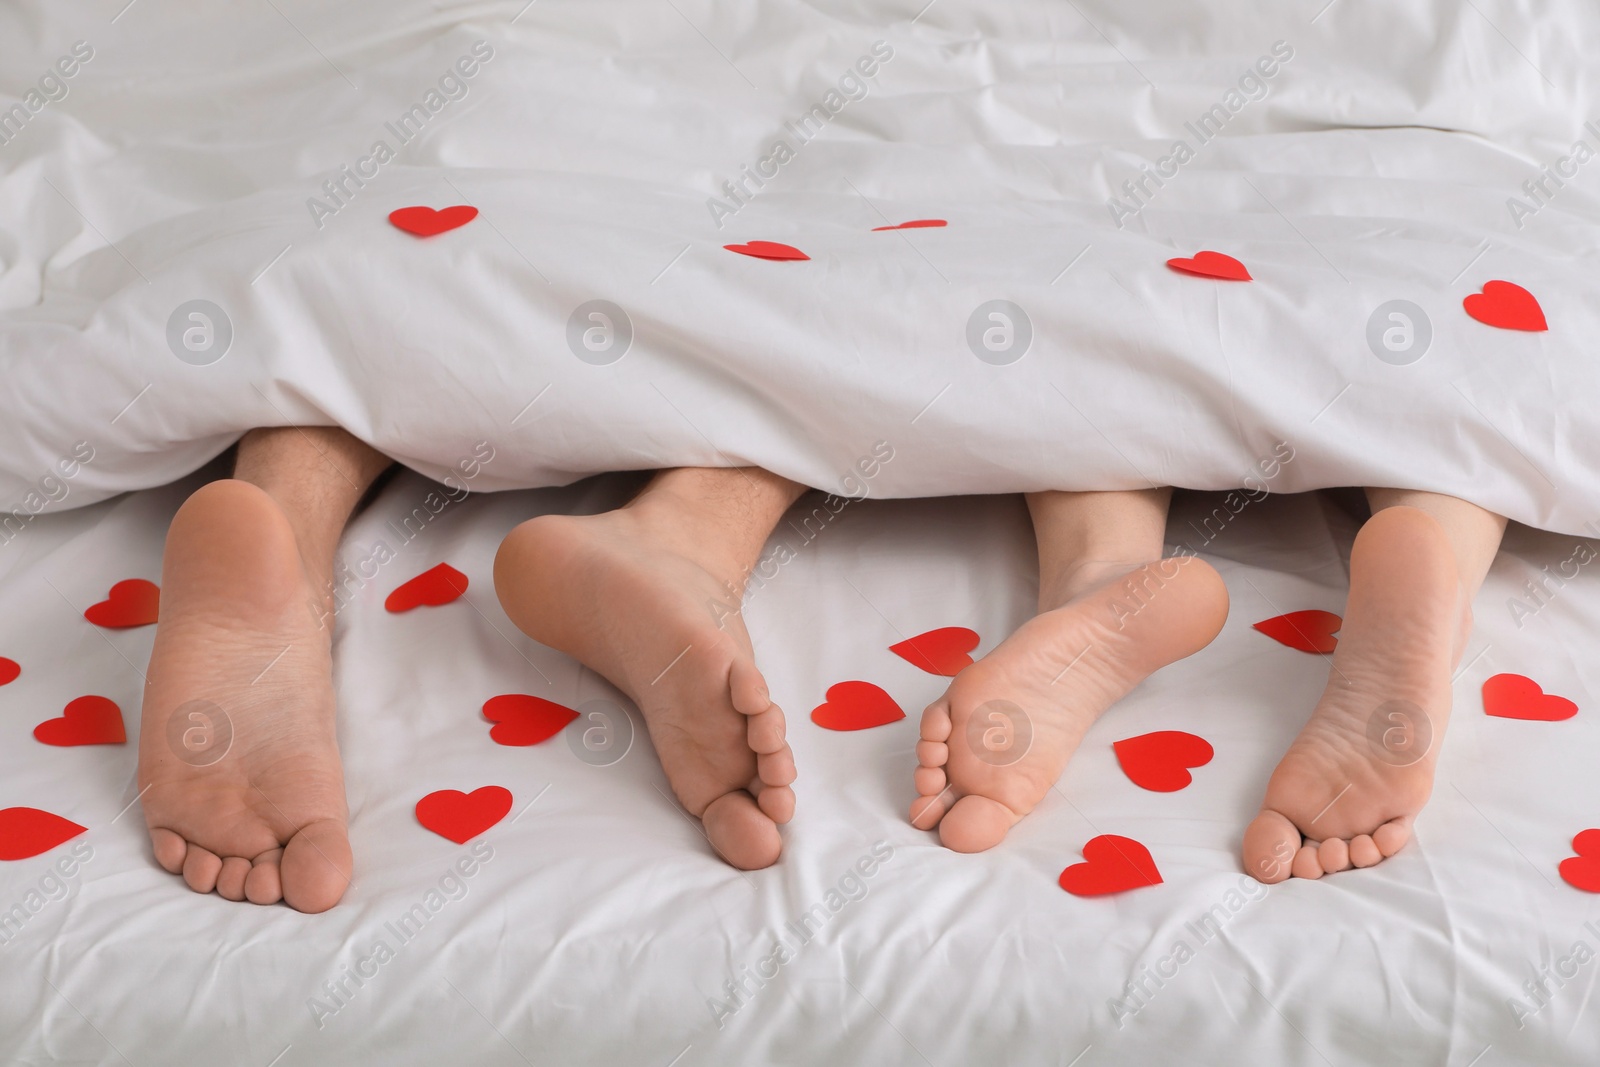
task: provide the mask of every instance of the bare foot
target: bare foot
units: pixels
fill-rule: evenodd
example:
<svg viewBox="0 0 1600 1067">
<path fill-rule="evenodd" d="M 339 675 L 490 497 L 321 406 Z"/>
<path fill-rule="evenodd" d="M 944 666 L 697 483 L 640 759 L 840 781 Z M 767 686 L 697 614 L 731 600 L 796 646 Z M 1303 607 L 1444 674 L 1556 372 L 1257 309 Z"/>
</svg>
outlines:
<svg viewBox="0 0 1600 1067">
<path fill-rule="evenodd" d="M 339 902 L 350 880 L 352 859 L 346 829 L 348 816 L 335 733 L 329 631 L 320 627 L 313 605 L 323 601 L 308 578 L 290 521 L 267 493 L 246 481 L 224 480 L 201 487 L 180 509 L 170 527 L 164 555 L 161 610 L 143 702 L 138 781 L 156 860 L 196 891 L 266 905 L 282 900 L 303 912 L 321 912 Z M 225 756 L 206 765 L 223 735 L 220 708 L 233 732 Z M 169 721 L 176 717 L 180 726 L 169 735 Z"/>
<path fill-rule="evenodd" d="M 922 720 L 911 822 L 923 830 L 938 825 L 943 845 L 960 852 L 982 851 L 999 843 L 1014 824 L 1032 810 L 1058 780 L 1087 729 L 1101 713 L 1158 668 L 1199 651 L 1216 636 L 1226 618 L 1228 599 L 1223 579 L 1205 561 L 1174 557 L 1140 567 L 1120 578 L 1100 585 L 1030 620 L 992 652 L 958 674 L 943 697 L 925 710 Z M 1022 753 L 1024 734 L 1032 734 Z"/>
<path fill-rule="evenodd" d="M 504 541 L 495 561 L 495 585 L 511 621 L 537 641 L 574 657 L 618 686 L 641 709 L 667 777 L 684 808 L 702 820 L 713 848 L 733 866 L 751 871 L 774 863 L 782 850 L 778 825 L 793 816 L 795 769 L 781 710 L 771 701 L 737 608 L 745 567 L 722 554 L 714 531 L 693 528 L 693 521 L 663 494 L 645 496 L 628 508 L 596 516 L 541 516 L 520 524 Z"/>
<path fill-rule="evenodd" d="M 1262 810 L 1244 833 L 1243 856 L 1246 871 L 1265 883 L 1371 866 L 1396 853 L 1409 839 L 1412 823 L 1431 793 L 1437 755 L 1450 712 L 1450 669 L 1464 641 L 1471 618 L 1462 603 L 1450 542 L 1441 526 L 1423 510 L 1401 506 L 1381 510 L 1366 523 L 1355 540 L 1350 563 L 1350 594 L 1327 686 L 1312 716 L 1270 778 Z"/>
</svg>

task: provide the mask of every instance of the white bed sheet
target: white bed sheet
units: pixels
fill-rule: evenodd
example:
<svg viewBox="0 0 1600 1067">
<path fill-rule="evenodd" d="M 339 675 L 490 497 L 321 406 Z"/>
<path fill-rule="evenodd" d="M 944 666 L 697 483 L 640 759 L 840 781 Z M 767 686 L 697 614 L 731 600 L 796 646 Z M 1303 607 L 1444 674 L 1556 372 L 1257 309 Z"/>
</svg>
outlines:
<svg viewBox="0 0 1600 1067">
<path fill-rule="evenodd" d="M 158 578 L 164 525 L 195 480 L 40 519 L 0 555 L 0 653 L 22 663 L 22 677 L 0 689 L 0 804 L 44 807 L 89 827 L 76 842 L 30 860 L 0 864 L 0 909 L 22 900 L 75 844 L 93 848 L 64 899 L 50 902 L 0 948 L 0 1062 L 11 1064 L 783 1064 L 1114 1064 L 1185 1063 L 1592 1064 L 1600 1034 L 1592 959 L 1532 1015 L 1522 984 L 1600 938 L 1600 901 L 1556 877 L 1573 833 L 1600 821 L 1595 633 L 1600 632 L 1600 594 L 1586 574 L 1517 625 L 1507 604 L 1540 568 L 1572 556 L 1573 539 L 1514 527 L 1481 595 L 1435 793 L 1410 846 L 1377 869 L 1264 890 L 1204 945 L 1186 927 L 1241 886 L 1238 841 L 1273 765 L 1321 691 L 1327 661 L 1274 644 L 1249 624 L 1290 609 L 1341 609 L 1352 519 L 1323 496 L 1274 497 L 1249 507 L 1203 553 L 1224 574 L 1234 603 L 1228 626 L 1210 649 L 1151 678 L 1093 727 L 1056 791 L 993 852 L 958 856 L 905 824 L 918 711 L 946 684 L 886 651 L 896 640 L 940 625 L 972 626 L 985 652 L 1028 614 L 1036 575 L 1025 514 L 1015 498 L 852 503 L 811 545 L 781 526 L 797 557 L 747 603 L 752 635 L 775 697 L 790 713 L 800 804 L 778 866 L 744 875 L 721 864 L 669 794 L 646 737 L 608 768 L 581 763 L 561 736 L 529 749 L 491 744 L 478 705 L 492 694 L 527 691 L 571 705 L 619 695 L 573 662 L 520 636 L 498 608 L 489 581 L 498 538 L 533 512 L 598 510 L 623 500 L 637 480 L 621 475 L 556 489 L 473 496 L 445 510 L 338 617 L 337 682 L 357 869 L 346 901 L 321 917 L 192 895 L 151 861 L 133 786 L 141 676 L 154 630 L 99 631 L 80 616 L 118 578 Z M 494 858 L 322 1026 L 309 1000 L 356 962 L 469 851 L 421 829 L 411 811 L 424 792 L 488 784 L 512 790 L 515 815 L 484 835 Z M 771 951 L 772 938 L 816 903 L 879 841 L 893 852 L 853 900 L 719 1028 L 709 998 Z M 1072 898 L 1055 879 L 1096 833 L 1126 834 L 1148 845 L 1166 882 L 1101 900 Z M 1110 742 L 1167 727 L 1209 738 L 1217 756 L 1178 794 L 1145 793 L 1119 771 Z M 33 726 L 85 692 L 115 698 L 130 726 L 127 746 L 48 748 L 30 737 Z M 807 719 L 830 684 L 849 678 L 879 683 L 909 712 L 906 720 L 858 733 L 829 733 Z M 1524 672 L 1581 706 L 1565 723 L 1486 718 L 1477 689 L 1496 671 Z M 381 603 L 394 584 L 444 560 L 471 577 L 465 601 L 391 616 Z M 430 485 L 409 473 L 388 486 L 351 529 L 343 551 L 350 562 L 416 506 Z M 1197 952 L 1119 1027 L 1111 1002 L 1182 939 Z M 1186 543 L 1213 500 L 1180 497 L 1168 537 Z"/>
</svg>

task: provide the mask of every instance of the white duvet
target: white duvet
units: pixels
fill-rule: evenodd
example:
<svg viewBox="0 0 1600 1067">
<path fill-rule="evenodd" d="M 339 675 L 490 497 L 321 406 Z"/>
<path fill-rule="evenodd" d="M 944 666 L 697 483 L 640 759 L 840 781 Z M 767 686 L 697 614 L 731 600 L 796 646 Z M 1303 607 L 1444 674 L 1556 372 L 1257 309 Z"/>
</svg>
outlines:
<svg viewBox="0 0 1600 1067">
<path fill-rule="evenodd" d="M 1360 3 L 937 3 L 719 4 L 657 0 L 184 8 L 144 0 L 124 7 L 16 5 L 0 13 L 0 432 L 0 525 L 13 537 L 35 514 L 178 478 L 254 425 L 337 423 L 427 475 L 472 474 L 474 490 L 555 485 L 592 472 L 685 464 L 758 464 L 821 488 L 893 496 L 1057 488 L 1397 485 L 1453 493 L 1533 525 L 1575 534 L 1600 515 L 1599 406 L 1600 113 L 1595 104 L 1600 17 L 1586 0 Z M 1470 318 L 1462 302 L 1490 282 L 1512 282 L 1536 301 L 1548 330 L 1505 329 Z M 389 224 L 397 208 L 478 208 L 466 225 L 423 239 Z M 1206 250 L 1234 257 L 1253 281 L 1194 277 L 1164 265 Z M 792 246 L 810 258 L 774 261 L 726 250 L 756 241 Z"/>
</svg>

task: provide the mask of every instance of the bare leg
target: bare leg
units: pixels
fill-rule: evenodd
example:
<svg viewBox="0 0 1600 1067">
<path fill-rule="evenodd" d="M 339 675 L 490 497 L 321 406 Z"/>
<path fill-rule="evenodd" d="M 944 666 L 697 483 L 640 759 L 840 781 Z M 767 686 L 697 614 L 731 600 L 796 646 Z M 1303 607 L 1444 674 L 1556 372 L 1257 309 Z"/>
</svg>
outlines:
<svg viewBox="0 0 1600 1067">
<path fill-rule="evenodd" d="M 1169 488 L 1134 492 L 1038 493 L 1027 496 L 1040 552 L 1039 614 L 979 661 L 958 674 L 944 695 L 923 714 L 911 820 L 919 828 L 939 827 L 942 843 L 956 851 L 971 852 L 993 847 L 1055 784 L 1086 731 L 1102 712 L 1160 667 L 1194 653 L 1214 639 L 1226 618 L 1228 599 L 1222 579 L 1202 560 L 1181 557 L 1162 560 Z M 1019 738 L 1031 735 L 1025 750 Z"/>
<path fill-rule="evenodd" d="M 737 868 L 754 869 L 775 863 L 782 848 L 777 826 L 793 815 L 795 770 L 780 709 L 771 702 L 739 610 L 746 581 L 776 523 L 804 489 L 762 469 L 681 469 L 662 472 L 627 507 L 597 516 L 541 516 L 520 524 L 503 542 L 495 563 L 496 590 L 510 619 L 531 638 L 576 658 L 614 683 L 640 707 L 670 783 L 686 809 L 703 820 L 712 848 Z"/>
<path fill-rule="evenodd" d="M 198 892 L 267 905 L 282 900 L 305 912 L 324 911 L 339 901 L 351 877 L 347 811 L 336 739 L 330 653 L 333 561 L 338 539 L 354 506 L 390 461 L 337 428 L 253 430 L 240 441 L 234 478 L 213 482 L 193 493 L 171 522 L 164 555 L 161 611 L 143 699 L 138 781 L 156 860 Z M 227 727 L 232 727 L 232 744 L 217 757 Z M 174 736 L 168 726 L 174 718 L 182 724 Z"/>
<path fill-rule="evenodd" d="M 1410 837 L 1413 821 L 1431 793 L 1436 762 L 1450 712 L 1450 674 L 1463 652 L 1471 623 L 1470 606 L 1498 549 L 1506 520 L 1458 499 L 1434 494 L 1388 489 L 1367 490 L 1374 514 L 1357 536 L 1351 556 L 1350 591 L 1327 686 L 1312 716 L 1271 777 L 1262 809 L 1244 835 L 1243 856 L 1247 872 L 1267 883 L 1373 865 L 1397 852 Z"/>
</svg>

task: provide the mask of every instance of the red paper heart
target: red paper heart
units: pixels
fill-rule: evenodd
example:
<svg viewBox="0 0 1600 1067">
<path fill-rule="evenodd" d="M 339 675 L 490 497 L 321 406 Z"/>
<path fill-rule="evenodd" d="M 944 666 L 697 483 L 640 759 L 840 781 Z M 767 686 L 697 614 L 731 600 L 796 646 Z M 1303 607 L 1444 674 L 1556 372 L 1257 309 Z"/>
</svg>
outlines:
<svg viewBox="0 0 1600 1067">
<path fill-rule="evenodd" d="M 439 210 L 424 206 L 413 206 L 394 210 L 388 217 L 392 225 L 401 230 L 419 237 L 429 237 L 461 227 L 476 218 L 479 212 L 475 206 L 459 205 Z"/>
<path fill-rule="evenodd" d="M 86 832 L 87 828 L 52 813 L 29 807 L 14 807 L 0 810 L 0 860 L 9 861 L 31 858 L 47 851 L 80 834 Z"/>
<path fill-rule="evenodd" d="M 1204 739 L 1191 733 L 1180 731 L 1158 731 L 1114 742 L 1113 747 L 1120 765 L 1131 781 L 1144 789 L 1160 792 L 1173 792 L 1187 787 L 1192 781 L 1191 768 L 1207 765 L 1214 756 L 1214 748 Z"/>
<path fill-rule="evenodd" d="M 1515 719 L 1539 721 L 1561 721 L 1572 717 L 1579 711 L 1576 703 L 1569 699 L 1544 692 L 1539 684 L 1524 676 L 1512 673 L 1501 673 L 1488 678 L 1481 689 L 1485 712 L 1489 715 Z"/>
<path fill-rule="evenodd" d="M 442 563 L 400 585 L 389 594 L 385 601 L 385 609 L 392 613 L 402 613 L 420 606 L 438 606 L 450 603 L 464 594 L 468 587 L 468 577 L 448 564 Z"/>
<path fill-rule="evenodd" d="M 1301 651 L 1313 653 L 1332 653 L 1337 645 L 1336 633 L 1342 628 L 1342 618 L 1337 614 L 1317 609 L 1309 609 L 1292 612 L 1255 623 L 1254 628 L 1284 645 Z"/>
<path fill-rule="evenodd" d="M 863 681 L 845 681 L 832 686 L 827 690 L 825 702 L 811 712 L 812 721 L 823 728 L 840 731 L 852 731 L 876 727 L 906 718 L 905 713 L 887 692 L 875 684 Z"/>
<path fill-rule="evenodd" d="M 1587 892 L 1600 893 L 1600 829 L 1591 828 L 1578 833 L 1572 841 L 1572 847 L 1576 855 L 1562 861 L 1558 868 L 1561 878 L 1574 887 Z"/>
<path fill-rule="evenodd" d="M 727 250 L 751 257 L 772 260 L 809 260 L 809 256 L 797 248 L 786 244 L 761 240 L 740 244 L 733 244 L 722 246 Z"/>
<path fill-rule="evenodd" d="M 20 666 L 17 662 L 4 657 L 0 657 L 0 686 L 8 684 L 16 679 L 21 673 Z"/>
<path fill-rule="evenodd" d="M 873 228 L 873 232 L 877 232 L 918 228 L 927 228 L 944 227 L 948 225 L 947 221 L 942 219 L 917 219 L 894 225 L 882 226 Z"/>
<path fill-rule="evenodd" d="M 965 627 L 944 627 L 929 631 L 890 646 L 889 650 L 928 673 L 951 678 L 973 662 L 969 654 L 979 643 L 979 634 Z"/>
<path fill-rule="evenodd" d="M 456 790 L 438 790 L 418 800 L 415 810 L 417 820 L 424 827 L 458 844 L 463 844 L 499 823 L 510 811 L 513 801 L 511 791 L 499 786 L 483 786 L 469 794 Z"/>
<path fill-rule="evenodd" d="M 1099 896 L 1162 883 L 1163 880 L 1147 848 L 1133 839 L 1116 835 L 1102 834 L 1088 841 L 1081 850 L 1086 861 L 1066 867 L 1058 878 L 1062 889 L 1076 896 Z"/>
<path fill-rule="evenodd" d="M 1193 275 L 1226 280 L 1251 281 L 1252 278 L 1245 266 L 1238 260 L 1228 255 L 1212 251 L 1201 251 L 1191 258 L 1171 258 L 1165 263 L 1170 269 Z"/>
<path fill-rule="evenodd" d="M 526 694 L 505 694 L 490 698 L 481 708 L 484 719 L 499 724 L 492 728 L 489 735 L 492 740 L 501 745 L 518 747 L 538 744 L 557 734 L 579 716 L 577 712 L 552 701 Z"/>
<path fill-rule="evenodd" d="M 47 720 L 35 726 L 34 735 L 39 742 L 57 746 L 71 746 L 101 744 L 121 744 L 126 742 L 126 733 L 121 711 L 117 704 L 102 696 L 89 695 L 77 698 L 67 704 L 62 717 Z"/>
<path fill-rule="evenodd" d="M 1546 331 L 1548 327 L 1541 307 L 1535 297 L 1525 289 L 1513 283 L 1501 280 L 1491 280 L 1483 285 L 1482 292 L 1468 295 L 1462 305 L 1470 317 L 1489 326 L 1505 329 L 1538 332 Z"/>
<path fill-rule="evenodd" d="M 116 583 L 111 587 L 107 599 L 92 605 L 84 613 L 84 617 L 93 624 L 107 628 L 132 628 L 157 622 L 160 590 L 155 583 L 142 579 L 128 579 Z"/>
</svg>

